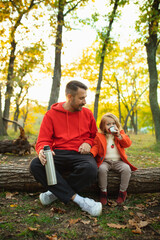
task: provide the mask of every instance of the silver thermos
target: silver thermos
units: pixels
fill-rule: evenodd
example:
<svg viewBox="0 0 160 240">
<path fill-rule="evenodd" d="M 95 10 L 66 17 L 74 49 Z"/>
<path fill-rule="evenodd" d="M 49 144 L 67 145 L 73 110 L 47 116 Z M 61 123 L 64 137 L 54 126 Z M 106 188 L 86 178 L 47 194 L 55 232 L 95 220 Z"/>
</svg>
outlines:
<svg viewBox="0 0 160 240">
<path fill-rule="evenodd" d="M 45 168 L 46 172 L 47 180 L 48 185 L 53 185 L 57 184 L 57 181 L 55 169 L 54 161 L 52 152 L 49 146 L 47 145 L 45 146 L 44 147 L 44 153 L 46 157 L 47 163 L 45 164 Z"/>
</svg>

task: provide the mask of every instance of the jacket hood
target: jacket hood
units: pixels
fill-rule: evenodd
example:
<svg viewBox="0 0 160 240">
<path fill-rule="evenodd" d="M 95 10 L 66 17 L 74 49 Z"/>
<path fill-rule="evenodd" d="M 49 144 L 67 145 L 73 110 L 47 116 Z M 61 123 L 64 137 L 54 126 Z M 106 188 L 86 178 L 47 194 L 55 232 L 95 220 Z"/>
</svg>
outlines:
<svg viewBox="0 0 160 240">
<path fill-rule="evenodd" d="M 62 112 L 68 112 L 63 108 L 63 104 L 66 102 L 59 102 L 61 103 L 56 103 L 51 106 L 51 109 L 54 110 Z"/>
</svg>

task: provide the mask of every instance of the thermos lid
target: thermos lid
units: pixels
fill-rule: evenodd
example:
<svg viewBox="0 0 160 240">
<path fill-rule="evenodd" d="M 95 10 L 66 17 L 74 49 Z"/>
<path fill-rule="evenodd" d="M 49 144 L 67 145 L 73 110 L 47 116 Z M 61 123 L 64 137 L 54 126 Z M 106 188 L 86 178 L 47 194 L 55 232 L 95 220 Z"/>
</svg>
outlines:
<svg viewBox="0 0 160 240">
<path fill-rule="evenodd" d="M 45 147 L 44 145 L 44 150 L 50 150 L 50 148 L 47 144 Z"/>
</svg>

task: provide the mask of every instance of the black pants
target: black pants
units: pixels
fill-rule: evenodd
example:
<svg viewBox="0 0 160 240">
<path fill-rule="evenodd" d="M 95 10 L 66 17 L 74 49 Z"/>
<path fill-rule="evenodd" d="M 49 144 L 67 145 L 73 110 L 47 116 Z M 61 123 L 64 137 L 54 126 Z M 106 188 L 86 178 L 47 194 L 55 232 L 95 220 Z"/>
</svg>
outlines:
<svg viewBox="0 0 160 240">
<path fill-rule="evenodd" d="M 97 175 L 97 165 L 95 159 L 90 155 L 84 155 L 79 153 L 75 151 L 61 150 L 54 150 L 55 153 L 54 160 L 56 171 L 57 180 L 57 184 L 51 186 L 47 185 L 47 182 L 45 168 L 41 163 L 38 157 L 34 158 L 31 163 L 30 166 L 30 170 L 36 180 L 37 181 L 41 183 L 46 189 L 50 191 L 62 201 L 62 202 L 67 203 L 69 202 L 72 196 L 76 193 L 78 193 L 86 187 L 89 186 L 96 181 Z M 67 173 L 70 173 L 64 178 L 63 176 Z"/>
</svg>

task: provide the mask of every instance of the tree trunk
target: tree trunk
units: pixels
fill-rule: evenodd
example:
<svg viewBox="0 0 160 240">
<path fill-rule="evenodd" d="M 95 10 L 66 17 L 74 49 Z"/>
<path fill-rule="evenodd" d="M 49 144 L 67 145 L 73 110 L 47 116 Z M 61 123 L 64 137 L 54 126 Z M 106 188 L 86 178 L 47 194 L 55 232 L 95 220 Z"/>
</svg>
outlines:
<svg viewBox="0 0 160 240">
<path fill-rule="evenodd" d="M 14 121 L 18 122 L 19 114 L 20 113 L 19 109 L 19 105 L 20 104 L 16 103 L 16 109 L 14 113 Z M 17 132 L 17 125 L 14 124 L 14 131 Z"/>
<path fill-rule="evenodd" d="M 116 84 L 117 88 L 117 92 L 118 104 L 119 120 L 120 124 L 121 122 L 121 117 L 122 119 L 121 115 L 122 117 L 121 110 L 121 97 L 120 93 L 119 84 L 117 77 L 115 75 Z"/>
<path fill-rule="evenodd" d="M 27 99 L 26 104 L 26 111 L 23 115 L 23 129 L 25 127 L 27 118 L 28 117 L 29 109 L 29 99 Z"/>
<path fill-rule="evenodd" d="M 1 88 L 1 83 L 0 85 L 0 136 L 3 136 L 7 134 L 5 130 L 3 119 L 2 112 L 2 101 Z"/>
<path fill-rule="evenodd" d="M 156 140 L 160 142 L 160 110 L 158 102 L 158 75 L 156 63 L 156 53 L 158 45 L 157 35 L 158 27 L 158 19 L 157 15 L 160 13 L 159 6 L 159 0 L 154 0 L 152 7 L 152 20 L 149 24 L 149 35 L 148 42 L 145 44 L 147 53 L 147 61 L 148 65 L 150 82 L 149 85 L 149 95 L 150 105 L 154 123 L 155 129 Z"/>
<path fill-rule="evenodd" d="M 135 117 L 136 112 L 132 111 L 131 120 L 131 124 L 134 130 L 134 132 L 137 136 L 137 130 L 136 119 L 136 115 Z"/>
<path fill-rule="evenodd" d="M 98 81 L 96 90 L 94 106 L 94 117 L 97 122 L 98 108 L 99 98 L 100 94 L 102 79 L 103 75 L 104 61 L 106 50 L 107 46 L 109 42 L 110 34 L 112 27 L 113 22 L 115 17 L 117 8 L 118 8 L 118 4 L 119 0 L 115 0 L 115 1 L 112 13 L 110 17 L 109 25 L 107 33 L 105 38 L 104 41 L 101 54 L 101 60 L 100 64 L 99 73 Z"/>
<path fill-rule="evenodd" d="M 0 164 L 0 190 L 25 191 L 34 192 L 36 191 L 43 190 L 43 187 L 35 181 L 35 180 L 29 171 L 29 166 L 27 165 L 23 165 L 22 162 L 20 166 L 20 164 Z M 140 169 L 132 173 L 128 189 L 128 193 L 141 193 L 160 192 L 160 168 L 150 168 L 146 169 Z M 114 193 L 118 191 L 119 190 L 120 178 L 120 174 L 117 173 L 113 171 L 109 172 L 108 180 L 109 186 L 108 190 L 110 193 Z M 95 184 L 91 187 L 86 189 L 83 190 L 89 192 L 97 192 L 98 188 L 97 184 Z"/>
<path fill-rule="evenodd" d="M 147 90 L 148 86 L 147 86 L 138 97 L 137 99 L 136 97 L 136 99 L 130 110 L 129 109 L 127 105 L 125 105 L 125 106 L 128 111 L 128 113 L 124 122 L 124 124 L 123 128 L 126 133 L 127 126 L 128 118 L 131 117 L 131 113 L 136 105 L 137 105 L 137 103 L 145 91 Z"/>
<path fill-rule="evenodd" d="M 60 86 L 61 76 L 61 59 L 62 41 L 62 33 L 64 22 L 64 17 L 63 13 L 64 9 L 64 4 L 65 4 L 63 0 L 59 0 L 59 4 L 57 20 L 57 30 L 56 35 L 55 52 L 55 57 L 54 70 L 52 86 L 51 90 L 49 103 L 48 107 L 48 111 L 50 109 L 51 105 L 57 102 L 59 97 Z"/>
<path fill-rule="evenodd" d="M 9 113 L 10 107 L 10 103 L 13 91 L 13 77 L 14 65 L 15 57 L 16 43 L 14 39 L 13 40 L 11 43 L 11 51 L 9 63 L 8 72 L 6 88 L 5 97 L 5 103 L 3 117 L 9 119 Z M 5 121 L 5 127 L 7 130 L 8 125 L 7 121 L 6 123 Z"/>
</svg>

